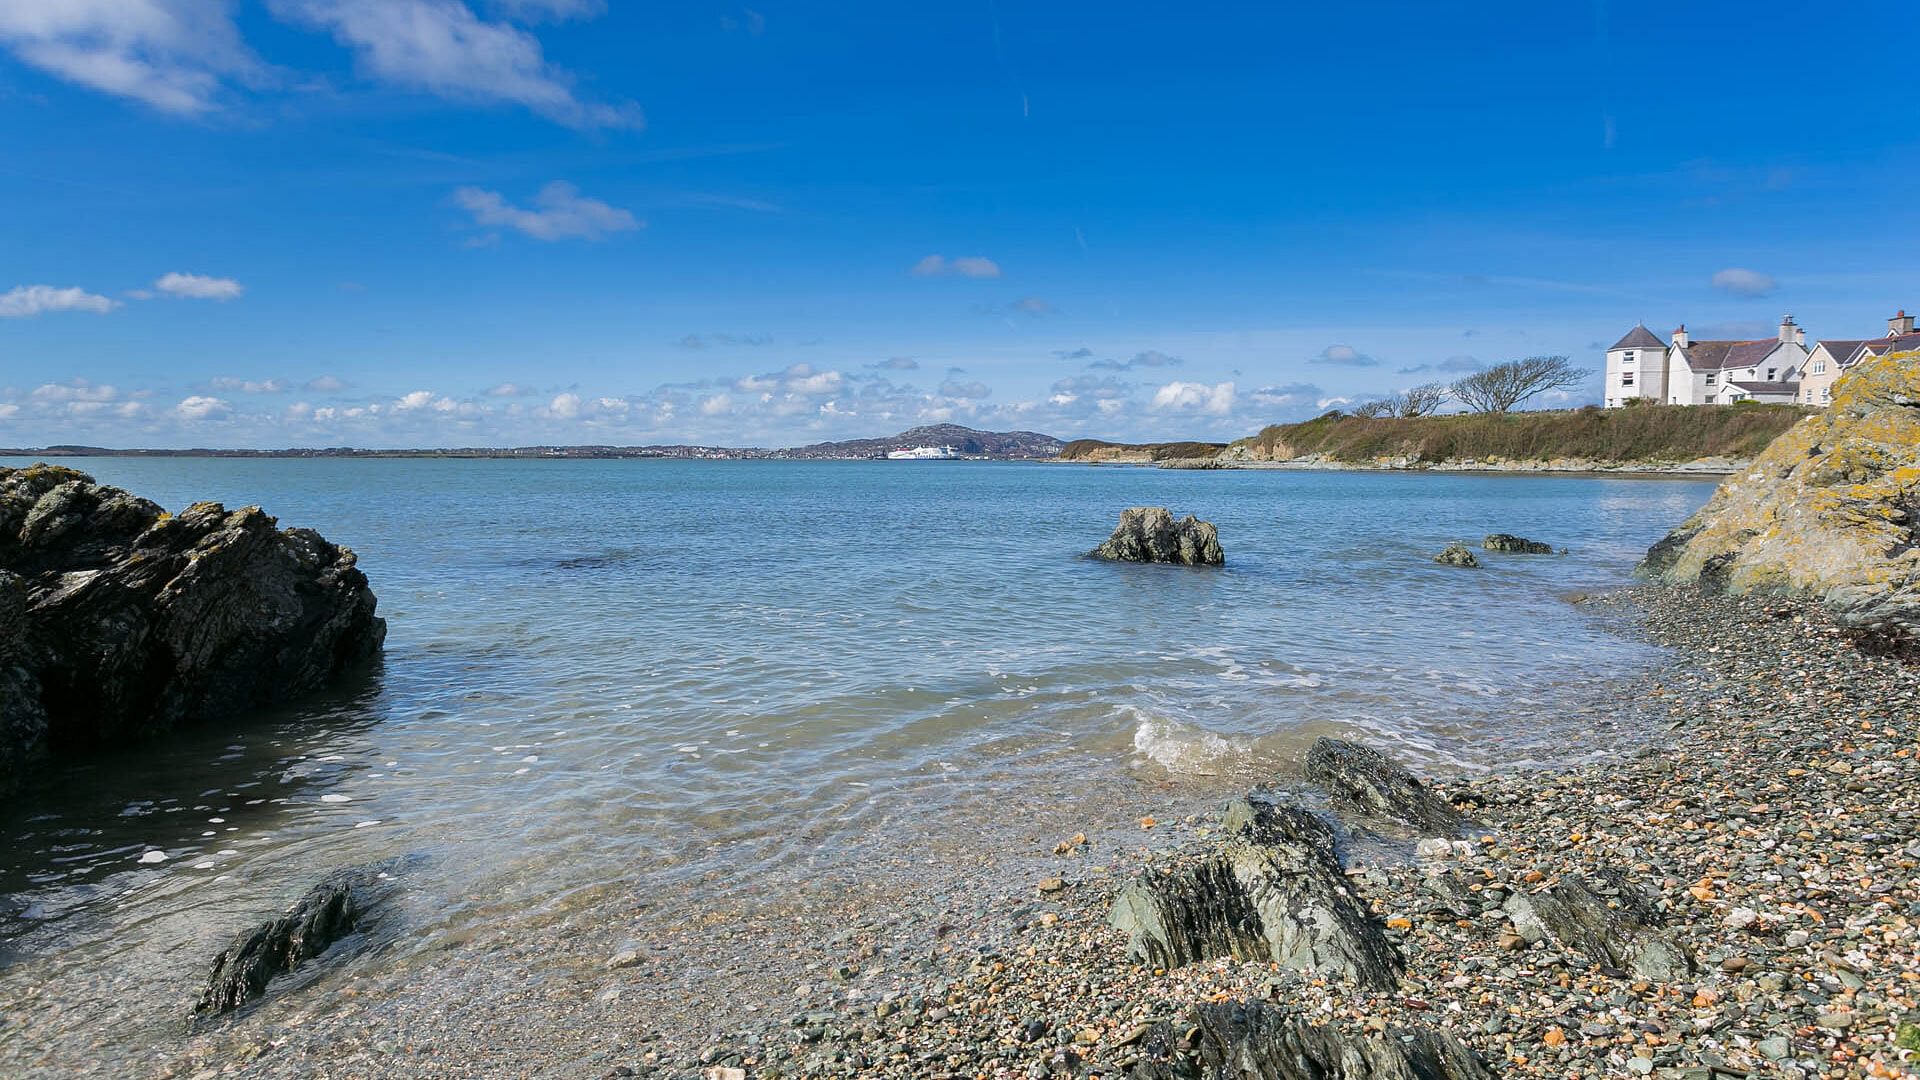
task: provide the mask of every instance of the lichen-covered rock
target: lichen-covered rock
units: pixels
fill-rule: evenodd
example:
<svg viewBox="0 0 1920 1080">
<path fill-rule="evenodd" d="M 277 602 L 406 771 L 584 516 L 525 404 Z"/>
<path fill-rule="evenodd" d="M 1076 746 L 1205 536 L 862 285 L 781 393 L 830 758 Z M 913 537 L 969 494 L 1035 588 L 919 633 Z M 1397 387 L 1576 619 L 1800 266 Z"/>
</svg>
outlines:
<svg viewBox="0 0 1920 1080">
<path fill-rule="evenodd" d="M 1126 1074 L 1139 1080 L 1491 1080 L 1496 1074 L 1472 1049 L 1451 1034 L 1426 1028 L 1392 1028 L 1377 1036 L 1351 1034 L 1299 1012 L 1258 1001 L 1196 1005 L 1176 1023 L 1161 1022 L 1139 1039 L 1137 1061 Z"/>
<path fill-rule="evenodd" d="M 1306 777 L 1327 789 L 1336 803 L 1394 831 L 1424 837 L 1456 837 L 1466 829 L 1467 822 L 1454 807 L 1405 769 L 1376 749 L 1348 741 L 1322 737 L 1309 750 L 1303 766 Z"/>
<path fill-rule="evenodd" d="M 1348 887 L 1336 857 L 1331 829 L 1302 809 L 1240 799 L 1227 812 L 1228 841 L 1211 851 L 1145 871 L 1116 895 L 1109 922 L 1129 934 L 1129 955 L 1159 967 L 1170 968 L 1219 957 L 1269 962 L 1382 990 L 1396 985 L 1404 962 Z"/>
<path fill-rule="evenodd" d="M 78 752 L 146 737 L 195 720 L 257 707 L 317 689 L 378 651 L 386 633 L 372 593 L 352 554 L 305 529 L 282 530 L 256 506 L 233 511 L 202 502 L 173 517 L 156 505 L 71 469 L 37 464 L 25 469 L 0 469 L 0 628 L 7 630 L 0 645 L 0 794 L 16 786 L 26 766 L 44 751 Z"/>
<path fill-rule="evenodd" d="M 1505 553 L 1532 554 L 1553 554 L 1555 550 L 1552 545 L 1505 533 L 1488 534 L 1484 539 L 1482 546 L 1484 550 Z"/>
<path fill-rule="evenodd" d="M 1518 892 L 1508 898 L 1504 906 L 1518 933 L 1530 943 L 1548 938 L 1587 957 L 1593 963 L 1623 970 L 1648 981 L 1669 982 L 1683 979 L 1695 970 L 1695 959 L 1681 943 L 1661 929 L 1662 919 L 1651 899 L 1616 873 L 1601 872 L 1590 879 L 1567 877 L 1534 892 Z"/>
<path fill-rule="evenodd" d="M 1166 563 L 1194 566 L 1223 564 L 1224 557 L 1215 526 L 1190 515 L 1178 521 L 1164 507 L 1134 507 L 1122 511 L 1118 526 L 1108 540 L 1090 553 L 1093 557 L 1119 561 Z"/>
<path fill-rule="evenodd" d="M 1650 550 L 1640 568 L 1642 575 L 1668 582 L 1696 582 L 1706 589 L 1725 592 L 1794 591 L 1821 597 L 1841 627 L 1896 646 L 1920 646 L 1920 352 L 1864 361 L 1835 383 L 1832 405 L 1781 435 L 1745 470 L 1725 480 L 1705 507 Z"/>
<path fill-rule="evenodd" d="M 1434 562 L 1444 565 L 1467 568 L 1478 568 L 1482 565 L 1474 552 L 1464 544 L 1456 542 L 1451 544 L 1433 558 Z"/>
</svg>

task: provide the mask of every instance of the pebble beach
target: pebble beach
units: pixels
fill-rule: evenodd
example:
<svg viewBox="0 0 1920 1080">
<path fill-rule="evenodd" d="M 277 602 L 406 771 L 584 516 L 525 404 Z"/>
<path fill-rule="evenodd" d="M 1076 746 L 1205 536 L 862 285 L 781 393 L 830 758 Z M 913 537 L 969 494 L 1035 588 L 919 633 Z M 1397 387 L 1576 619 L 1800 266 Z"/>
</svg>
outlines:
<svg viewBox="0 0 1920 1080">
<path fill-rule="evenodd" d="M 1704 596 L 1690 588 L 1647 586 L 1580 600 L 1595 618 L 1613 620 L 1671 649 L 1671 662 L 1629 684 L 1613 703 L 1620 746 L 1611 758 L 1567 771 L 1498 774 L 1433 782 L 1475 824 L 1465 839 L 1395 839 L 1335 818 L 1348 884 L 1407 962 L 1398 987 L 1375 993 L 1311 973 L 1222 958 L 1167 970 L 1133 962 L 1107 918 L 1115 888 L 1142 870 L 1219 842 L 1219 813 L 1198 807 L 1176 817 L 1114 820 L 1111 806 L 1071 833 L 1072 813 L 1034 810 L 1030 852 L 996 860 L 945 852 L 918 886 L 837 882 L 751 917 L 659 911 L 634 920 L 645 932 L 578 924 L 525 947 L 525 985 L 479 985 L 461 1002 L 410 1001 L 403 982 L 365 977 L 366 1009 L 259 1017 L 203 1034 L 157 1070 L 167 1076 L 793 1076 L 995 1077 L 1120 1076 L 1143 1068 L 1147 1035 L 1197 1004 L 1261 1000 L 1357 1039 L 1421 1028 L 1454 1034 L 1500 1076 L 1911 1076 L 1920 1055 L 1920 666 L 1858 649 L 1809 602 Z M 1694 970 L 1682 979 L 1650 981 L 1556 942 L 1520 934 L 1502 901 L 1578 874 L 1616 872 L 1651 901 L 1661 931 L 1691 954 Z M 1327 810 L 1298 779 L 1276 778 L 1268 795 Z M 1129 791 L 1115 800 L 1167 807 L 1166 796 Z"/>
</svg>

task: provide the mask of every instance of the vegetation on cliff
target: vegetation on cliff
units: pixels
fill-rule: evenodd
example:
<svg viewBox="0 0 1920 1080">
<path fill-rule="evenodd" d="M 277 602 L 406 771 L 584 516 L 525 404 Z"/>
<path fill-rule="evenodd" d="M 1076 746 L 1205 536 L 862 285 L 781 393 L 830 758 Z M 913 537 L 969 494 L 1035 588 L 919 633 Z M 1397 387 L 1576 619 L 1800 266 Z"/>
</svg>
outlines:
<svg viewBox="0 0 1920 1080">
<path fill-rule="evenodd" d="M 1079 439 L 1066 443 L 1059 453 L 1059 459 L 1069 461 L 1141 463 L 1174 460 L 1215 458 L 1225 449 L 1227 444 L 1190 441 L 1158 443 L 1126 444 L 1094 439 Z"/>
<path fill-rule="evenodd" d="M 1302 423 L 1269 426 L 1256 435 L 1234 444 L 1227 456 L 1263 461 L 1318 457 L 1336 463 L 1356 465 L 1579 461 L 1605 465 L 1685 463 L 1707 458 L 1750 458 L 1810 411 L 1793 405 L 1741 405 L 1727 406 L 1645 406 L 1630 408 L 1466 414 L 1401 418 L 1366 418 L 1333 413 Z"/>
<path fill-rule="evenodd" d="M 1710 590 L 1732 592 L 1803 592 L 1823 599 L 1839 626 L 1894 645 L 1920 646 L 1920 351 L 1863 362 L 1834 385 L 1832 407 L 1803 421 L 1772 443 L 1746 470 L 1728 478 L 1702 510 L 1649 551 L 1642 573 L 1671 582 L 1697 582 Z"/>
</svg>

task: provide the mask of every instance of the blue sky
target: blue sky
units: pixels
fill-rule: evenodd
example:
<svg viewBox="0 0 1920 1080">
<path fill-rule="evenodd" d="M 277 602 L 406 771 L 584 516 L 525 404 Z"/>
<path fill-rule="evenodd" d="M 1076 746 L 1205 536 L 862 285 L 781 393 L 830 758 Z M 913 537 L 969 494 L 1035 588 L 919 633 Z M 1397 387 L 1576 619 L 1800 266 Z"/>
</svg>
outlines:
<svg viewBox="0 0 1920 1080">
<path fill-rule="evenodd" d="M 1909 31 L 1901 6 L 1722 3 L 1215 5 L 1190 10 L 1135 3 L 631 5 L 612 0 L 10 0 L 0 7 L 0 445 L 249 446 L 696 442 L 762 446 L 880 434 L 932 421 L 1116 438 L 1230 436 L 1509 357 L 1562 352 L 1599 372 L 1601 349 L 1640 319 L 1662 332 L 1682 320 L 1699 336 L 1763 336 L 1788 311 L 1816 337 L 1867 337 L 1920 299 L 1910 241 L 1920 213 L 1912 80 L 1885 50 Z"/>
</svg>

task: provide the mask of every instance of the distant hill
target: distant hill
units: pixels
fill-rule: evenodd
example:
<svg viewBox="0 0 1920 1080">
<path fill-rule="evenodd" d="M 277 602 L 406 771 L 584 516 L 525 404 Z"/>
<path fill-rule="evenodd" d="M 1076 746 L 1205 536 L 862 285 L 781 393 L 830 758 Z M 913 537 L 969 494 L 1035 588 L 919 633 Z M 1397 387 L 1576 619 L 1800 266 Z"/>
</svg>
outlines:
<svg viewBox="0 0 1920 1080">
<path fill-rule="evenodd" d="M 1057 438 L 1033 432 L 988 432 L 951 424 L 915 427 L 892 437 L 821 443 L 777 452 L 777 456 L 792 458 L 876 458 L 893 449 L 927 446 L 951 446 L 964 455 L 1008 459 L 1052 458 L 1060 452 L 1065 444 Z"/>
</svg>

